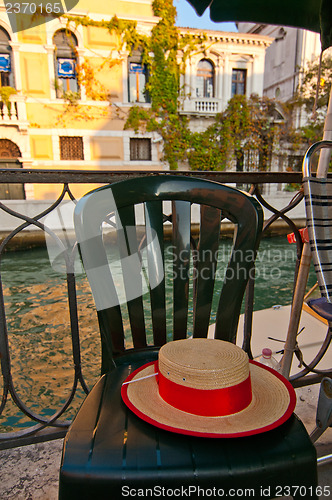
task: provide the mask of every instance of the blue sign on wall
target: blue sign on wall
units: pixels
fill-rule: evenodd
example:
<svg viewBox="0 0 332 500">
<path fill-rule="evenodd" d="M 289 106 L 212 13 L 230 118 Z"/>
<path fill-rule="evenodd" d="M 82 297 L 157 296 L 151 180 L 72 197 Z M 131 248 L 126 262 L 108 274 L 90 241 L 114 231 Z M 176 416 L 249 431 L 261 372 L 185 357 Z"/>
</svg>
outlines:
<svg viewBox="0 0 332 500">
<path fill-rule="evenodd" d="M 129 71 L 130 73 L 134 73 L 145 74 L 145 66 L 141 65 L 143 64 L 135 63 L 130 63 L 129 67 Z"/>
<path fill-rule="evenodd" d="M 76 74 L 75 69 L 75 63 L 76 63 L 75 59 L 71 59 L 59 58 L 58 61 L 58 77 L 67 78 L 75 78 Z"/>
<path fill-rule="evenodd" d="M 10 72 L 10 55 L 8 54 L 0 54 L 0 72 Z"/>
</svg>

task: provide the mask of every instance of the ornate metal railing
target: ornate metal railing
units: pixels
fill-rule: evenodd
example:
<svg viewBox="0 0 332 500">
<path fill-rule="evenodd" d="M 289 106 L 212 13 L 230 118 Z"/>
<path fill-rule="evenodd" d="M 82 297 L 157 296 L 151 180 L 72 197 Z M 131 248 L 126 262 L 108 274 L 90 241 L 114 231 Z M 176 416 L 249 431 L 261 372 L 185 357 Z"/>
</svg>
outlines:
<svg viewBox="0 0 332 500">
<path fill-rule="evenodd" d="M 82 393 L 88 393 L 89 389 L 82 370 L 80 323 L 78 307 L 76 277 L 74 273 L 76 246 L 67 247 L 54 230 L 45 223 L 45 218 L 59 207 L 66 197 L 75 202 L 70 185 L 80 184 L 94 184 L 111 183 L 134 176 L 138 177 L 150 175 L 186 175 L 213 180 L 217 182 L 248 186 L 250 191 L 272 215 L 265 222 L 263 234 L 269 232 L 277 220 L 283 220 L 290 232 L 294 232 L 297 246 L 297 265 L 294 271 L 295 278 L 302 249 L 302 240 L 296 223 L 289 218 L 288 212 L 302 202 L 303 194 L 300 189 L 286 207 L 278 210 L 269 205 L 262 194 L 269 184 L 301 184 L 302 177 L 301 173 L 289 173 L 195 172 L 181 171 L 171 172 L 159 171 L 155 172 L 77 171 L 53 171 L 29 169 L 0 169 L 0 183 L 55 184 L 62 185 L 62 191 L 57 200 L 39 214 L 30 217 L 13 210 L 7 201 L 0 202 L 0 214 L 6 213 L 17 219 L 17 226 L 3 237 L 0 247 L 0 264 L 3 259 L 14 238 L 33 227 L 43 232 L 56 242 L 65 261 L 67 297 L 68 301 L 71 344 L 71 361 L 74 373 L 71 385 L 67 395 L 60 403 L 60 408 L 52 414 L 39 412 L 37 401 L 29 407 L 24 402 L 14 381 L 12 370 L 12 355 L 6 313 L 6 302 L 1 275 L 0 288 L 0 344 L 2 379 L 2 399 L 0 407 L 0 415 L 5 415 L 7 407 L 14 405 L 33 425 L 25 423 L 22 430 L 11 429 L 0 433 L 0 449 L 56 438 L 63 437 L 70 422 L 65 413 L 76 398 L 82 401 Z M 251 325 L 253 311 L 254 283 L 253 278 L 248 285 L 245 304 L 244 347 L 250 353 Z M 327 372 L 310 375 L 309 383 L 306 377 L 315 367 L 325 352 L 330 342 L 329 333 L 317 359 L 297 377 L 294 385 L 302 385 L 320 380 Z"/>
</svg>

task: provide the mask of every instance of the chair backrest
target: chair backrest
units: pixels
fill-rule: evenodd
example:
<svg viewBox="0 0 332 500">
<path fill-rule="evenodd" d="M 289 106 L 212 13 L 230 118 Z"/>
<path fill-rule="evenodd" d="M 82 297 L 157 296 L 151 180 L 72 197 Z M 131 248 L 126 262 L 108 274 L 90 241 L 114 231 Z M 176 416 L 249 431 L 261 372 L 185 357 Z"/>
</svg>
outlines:
<svg viewBox="0 0 332 500">
<path fill-rule="evenodd" d="M 233 249 L 222 271 L 223 281 L 214 318 L 216 324 L 215 337 L 235 342 L 238 322 L 243 296 L 250 272 L 253 267 L 262 227 L 262 210 L 259 204 L 253 197 L 236 189 L 213 182 L 184 176 L 161 175 L 134 178 L 96 189 L 83 197 L 76 206 L 74 218 L 76 232 L 83 264 L 91 287 L 97 309 L 102 340 L 103 360 L 103 371 L 107 370 L 112 362 L 131 349 L 137 350 L 160 346 L 170 340 L 182 339 L 188 336 L 207 337 L 211 313 L 211 305 L 216 294 L 215 283 L 220 257 L 219 245 L 222 219 L 227 219 L 235 224 Z M 196 241 L 191 232 L 193 211 L 197 212 L 198 231 Z M 115 246 L 118 252 L 114 262 L 109 261 L 109 252 L 113 252 Z M 146 326 L 147 301 L 151 310 L 149 320 L 151 326 Z M 108 224 L 117 236 L 112 238 L 112 231 L 103 235 Z M 167 319 L 172 316 L 171 332 L 167 332 Z M 170 279 L 173 283 L 172 290 L 166 291 L 166 284 Z M 169 310 L 169 294 L 173 295 L 172 311 Z M 188 328 L 188 307 L 192 320 L 192 327 Z M 129 326 L 130 338 L 124 332 L 124 323 Z M 140 221 L 137 207 L 141 207 L 144 214 Z M 120 277 L 122 273 L 121 291 L 118 282 Z M 108 251 L 107 239 L 112 242 Z M 171 242 L 164 241 L 170 234 Z"/>
<path fill-rule="evenodd" d="M 322 297 L 326 298 L 328 302 L 332 302 L 332 248 L 331 244 L 332 234 L 332 180 L 327 178 L 327 170 L 331 157 L 332 145 L 332 141 L 321 141 L 312 145 L 306 153 L 303 163 L 303 186 L 305 197 L 306 218 L 312 256 L 317 277 Z M 314 154 L 324 149 L 328 153 L 327 160 L 327 169 L 323 169 L 323 172 L 317 170 L 317 175 L 312 175 L 311 166 L 314 158 Z"/>
</svg>

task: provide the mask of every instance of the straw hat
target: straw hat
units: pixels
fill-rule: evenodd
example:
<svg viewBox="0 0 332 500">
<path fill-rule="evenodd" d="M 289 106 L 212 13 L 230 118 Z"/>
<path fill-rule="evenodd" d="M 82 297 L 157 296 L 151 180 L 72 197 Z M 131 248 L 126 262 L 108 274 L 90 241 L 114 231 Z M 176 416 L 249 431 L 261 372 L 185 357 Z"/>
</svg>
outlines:
<svg viewBox="0 0 332 500">
<path fill-rule="evenodd" d="M 273 370 L 253 361 L 249 361 L 247 354 L 239 347 L 231 343 L 215 339 L 197 339 L 180 340 L 167 343 L 160 349 L 158 361 L 146 364 L 132 373 L 123 384 L 121 394 L 126 405 L 137 415 L 144 420 L 158 427 L 177 433 L 209 437 L 236 437 L 252 435 L 270 430 L 280 425 L 290 417 L 295 407 L 296 399 L 294 389 L 286 379 Z"/>
</svg>

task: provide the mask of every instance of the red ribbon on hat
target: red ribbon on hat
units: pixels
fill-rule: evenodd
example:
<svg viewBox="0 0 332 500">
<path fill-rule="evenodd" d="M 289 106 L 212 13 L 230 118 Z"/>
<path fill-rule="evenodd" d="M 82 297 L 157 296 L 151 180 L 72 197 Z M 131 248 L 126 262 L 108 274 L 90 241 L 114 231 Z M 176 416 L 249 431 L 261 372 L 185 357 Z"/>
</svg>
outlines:
<svg viewBox="0 0 332 500">
<path fill-rule="evenodd" d="M 170 380 L 159 371 L 158 377 L 159 393 L 163 400 L 172 406 L 187 413 L 203 416 L 225 416 L 237 413 L 246 408 L 250 403 L 252 399 L 251 382 L 250 375 L 242 382 L 236 385 L 225 388 L 217 389 L 210 389 L 206 390 L 193 388 L 178 384 Z"/>
</svg>

